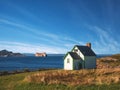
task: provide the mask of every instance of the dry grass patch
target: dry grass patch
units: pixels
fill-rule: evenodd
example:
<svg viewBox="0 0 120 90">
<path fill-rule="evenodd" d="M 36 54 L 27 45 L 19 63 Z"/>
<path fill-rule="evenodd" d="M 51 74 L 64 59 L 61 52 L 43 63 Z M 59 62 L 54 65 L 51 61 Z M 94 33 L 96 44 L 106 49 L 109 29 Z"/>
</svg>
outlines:
<svg viewBox="0 0 120 90">
<path fill-rule="evenodd" d="M 97 69 L 90 69 L 86 70 L 86 69 L 70 71 L 68 70 L 69 71 L 61 70 L 55 70 L 45 71 L 30 75 L 26 77 L 25 77 L 24 81 L 36 83 L 52 84 L 56 84 L 73 85 L 97 85 L 106 84 L 108 85 L 114 83 L 119 83 L 120 81 L 120 54 L 116 55 L 114 55 L 109 57 L 105 57 L 103 58 L 97 59 Z"/>
<path fill-rule="evenodd" d="M 120 82 L 120 69 L 116 68 L 117 69 L 100 69 L 84 70 L 69 71 L 61 70 L 53 70 L 44 72 L 40 72 L 35 74 L 30 75 L 26 77 L 25 77 L 24 81 L 36 83 L 52 84 L 57 84 L 72 85 L 95 85 L 104 84 L 108 84 L 108 85 L 112 83 L 116 83 Z"/>
<path fill-rule="evenodd" d="M 107 68 L 120 68 L 120 54 L 115 54 L 117 55 L 108 56 L 110 57 L 105 57 L 97 59 L 97 67 L 98 69 Z"/>
</svg>

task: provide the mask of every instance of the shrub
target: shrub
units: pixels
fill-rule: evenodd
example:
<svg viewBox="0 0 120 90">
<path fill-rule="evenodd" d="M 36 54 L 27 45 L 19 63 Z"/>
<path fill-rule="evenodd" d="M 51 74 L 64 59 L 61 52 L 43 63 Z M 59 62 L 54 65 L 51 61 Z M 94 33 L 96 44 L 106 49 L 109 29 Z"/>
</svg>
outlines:
<svg viewBox="0 0 120 90">
<path fill-rule="evenodd" d="M 27 67 L 26 69 L 25 67 L 24 72 L 30 72 L 30 71 Z"/>
<path fill-rule="evenodd" d="M 1 73 L 0 71 L 0 75 L 8 75 L 10 73 L 7 71 L 2 71 Z"/>
</svg>

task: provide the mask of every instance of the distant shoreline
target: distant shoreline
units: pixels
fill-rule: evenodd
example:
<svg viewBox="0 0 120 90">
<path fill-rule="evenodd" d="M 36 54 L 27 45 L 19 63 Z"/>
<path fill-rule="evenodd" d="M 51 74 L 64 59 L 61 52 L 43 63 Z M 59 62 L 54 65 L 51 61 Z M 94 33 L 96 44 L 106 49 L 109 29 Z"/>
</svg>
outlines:
<svg viewBox="0 0 120 90">
<path fill-rule="evenodd" d="M 48 54 L 48 57 L 43 58 L 45 57 L 35 57 L 33 54 L 33 56 L 19 57 L 6 57 L 4 58 L 5 57 L 1 57 L 0 56 L 1 60 L 0 58 L 1 61 L 2 59 L 3 58 L 4 61 L 5 59 L 5 62 L 7 58 L 7 60 L 8 61 L 10 61 L 11 59 L 14 64 L 14 61 L 15 59 L 17 61 L 19 65 L 19 61 L 22 62 L 23 62 L 25 61 L 21 61 L 22 60 L 25 58 L 26 58 L 25 62 L 28 62 L 28 61 L 33 62 L 34 62 L 34 58 L 36 63 L 36 61 L 39 62 L 44 62 L 42 65 L 48 63 L 49 60 L 49 58 L 53 58 L 51 57 L 56 58 L 58 56 L 60 56 L 61 60 L 62 60 L 64 56 L 64 54 Z M 1 68 L 0 72 L 4 73 L 15 72 L 20 73 L 18 72 L 23 72 L 25 70 L 31 71 L 35 71 L 43 69 L 52 69 L 49 67 L 45 66 L 41 67 L 41 65 L 40 66 L 40 67 L 35 66 L 37 67 L 33 66 L 35 67 L 31 66 L 24 66 L 20 67 L 22 66 L 17 66 L 17 67 L 13 65 L 14 66 L 11 65 L 10 67 L 8 66 L 9 67 L 3 66 L 0 67 Z M 63 66 L 61 66 L 57 67 L 56 66 L 52 66 L 52 64 L 50 64 L 51 67 L 56 67 L 55 68 L 53 69 L 58 69 L 60 67 L 60 68 L 61 70 Z M 101 56 L 97 56 L 97 59 L 104 57 L 106 57 L 106 55 L 99 55 Z M 50 62 L 49 63 L 54 63 L 55 62 L 51 62 L 51 59 Z M 33 58 L 33 60 L 28 60 L 32 58 Z M 12 60 L 12 58 L 14 59 L 14 60 Z M 46 61 L 47 58 L 48 61 Z M 35 64 L 38 65 L 38 63 Z M 17 60 L 17 58 L 18 58 L 18 61 Z M 61 64 L 63 63 L 58 63 Z M 9 59 L 10 58 L 10 60 L 8 60 Z M 63 61 L 59 61 L 61 62 Z M 5 65 L 4 63 L 3 65 Z M 49 66 L 49 64 L 47 65 Z M 31 64 L 32 66 L 32 63 Z"/>
<path fill-rule="evenodd" d="M 34 72 L 41 71 L 54 70 L 59 70 L 59 68 L 43 68 L 35 70 L 31 70 L 27 68 L 23 70 L 19 70 L 7 71 L 0 71 L 0 76 L 10 75 L 15 74 L 23 73 L 28 72 Z"/>
</svg>

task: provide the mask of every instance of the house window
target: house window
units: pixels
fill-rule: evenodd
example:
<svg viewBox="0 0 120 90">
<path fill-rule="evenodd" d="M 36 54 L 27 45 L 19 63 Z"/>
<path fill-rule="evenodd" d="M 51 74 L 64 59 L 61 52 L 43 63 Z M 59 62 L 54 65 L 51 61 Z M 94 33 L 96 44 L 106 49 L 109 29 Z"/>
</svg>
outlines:
<svg viewBox="0 0 120 90">
<path fill-rule="evenodd" d="M 75 48 L 74 52 L 78 52 L 77 48 L 76 50 Z"/>
<path fill-rule="evenodd" d="M 67 63 L 70 63 L 70 59 L 68 57 L 67 59 Z"/>
</svg>

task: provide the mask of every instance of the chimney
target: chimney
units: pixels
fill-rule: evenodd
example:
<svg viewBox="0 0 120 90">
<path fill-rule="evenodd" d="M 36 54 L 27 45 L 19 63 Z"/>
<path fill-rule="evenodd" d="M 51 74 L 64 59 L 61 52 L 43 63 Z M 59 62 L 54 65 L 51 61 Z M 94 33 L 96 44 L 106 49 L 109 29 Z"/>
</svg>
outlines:
<svg viewBox="0 0 120 90">
<path fill-rule="evenodd" d="M 90 49 L 91 47 L 91 43 L 86 43 L 86 47 L 87 45 Z"/>
</svg>

